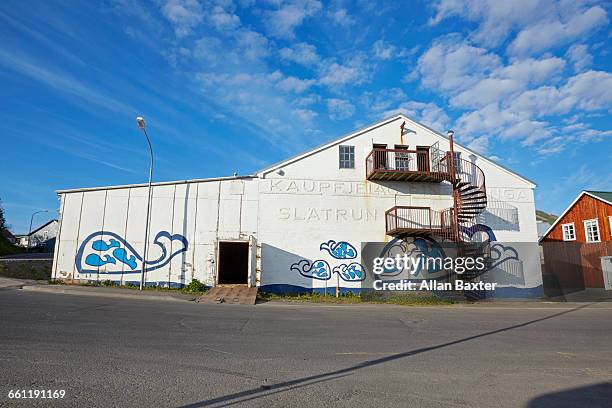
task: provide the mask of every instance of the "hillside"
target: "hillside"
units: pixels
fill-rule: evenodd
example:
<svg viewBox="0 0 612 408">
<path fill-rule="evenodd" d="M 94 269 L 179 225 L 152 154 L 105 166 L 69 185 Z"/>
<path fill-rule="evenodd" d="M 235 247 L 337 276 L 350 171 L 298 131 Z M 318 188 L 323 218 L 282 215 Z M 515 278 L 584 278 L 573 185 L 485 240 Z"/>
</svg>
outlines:
<svg viewBox="0 0 612 408">
<path fill-rule="evenodd" d="M 539 221 L 543 221 L 548 223 L 551 224 L 558 218 L 556 215 L 547 213 L 543 211 L 540 210 L 536 210 L 536 220 Z"/>
</svg>

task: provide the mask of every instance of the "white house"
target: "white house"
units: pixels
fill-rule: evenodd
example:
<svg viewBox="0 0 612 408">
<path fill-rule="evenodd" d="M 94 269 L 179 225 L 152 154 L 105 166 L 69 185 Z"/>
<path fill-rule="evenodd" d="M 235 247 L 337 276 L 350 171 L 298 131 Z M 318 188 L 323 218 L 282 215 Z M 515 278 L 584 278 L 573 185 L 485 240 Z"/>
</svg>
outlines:
<svg viewBox="0 0 612 408">
<path fill-rule="evenodd" d="M 16 243 L 20 246 L 33 248 L 37 247 L 48 246 L 49 241 L 52 243 L 48 251 L 50 252 L 53 248 L 53 240 L 56 236 L 58 232 L 59 226 L 58 220 L 52 219 L 33 230 L 28 234 L 19 236 Z"/>
<path fill-rule="evenodd" d="M 494 296 L 540 296 L 542 282 L 537 250 L 537 234 L 534 200 L 534 183 L 473 151 L 454 144 L 455 160 L 450 159 L 448 138 L 403 115 L 396 115 L 248 176 L 153 183 L 149 254 L 145 263 L 146 283 L 180 287 L 195 278 L 211 286 L 227 283 L 256 285 L 265 291 L 280 292 L 318 290 L 339 284 L 343 290 L 358 290 L 369 268 L 359 263 L 362 242 L 394 242 L 422 237 L 431 241 L 490 241 L 490 271 L 477 279 L 498 280 L 499 287 Z M 65 280 L 113 280 L 123 282 L 139 282 L 145 232 L 146 184 L 57 191 L 61 201 L 61 219 L 52 276 Z M 534 243 L 534 251 L 519 249 L 520 243 Z"/>
</svg>

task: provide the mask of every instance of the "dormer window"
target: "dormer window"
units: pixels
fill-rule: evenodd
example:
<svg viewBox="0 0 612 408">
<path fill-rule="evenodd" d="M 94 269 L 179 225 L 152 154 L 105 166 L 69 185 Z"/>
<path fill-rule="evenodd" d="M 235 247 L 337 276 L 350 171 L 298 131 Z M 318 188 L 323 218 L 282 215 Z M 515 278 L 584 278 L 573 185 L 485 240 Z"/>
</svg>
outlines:
<svg viewBox="0 0 612 408">
<path fill-rule="evenodd" d="M 355 168 L 355 151 L 354 146 L 340 145 L 339 148 L 339 169 L 351 169 Z"/>
</svg>

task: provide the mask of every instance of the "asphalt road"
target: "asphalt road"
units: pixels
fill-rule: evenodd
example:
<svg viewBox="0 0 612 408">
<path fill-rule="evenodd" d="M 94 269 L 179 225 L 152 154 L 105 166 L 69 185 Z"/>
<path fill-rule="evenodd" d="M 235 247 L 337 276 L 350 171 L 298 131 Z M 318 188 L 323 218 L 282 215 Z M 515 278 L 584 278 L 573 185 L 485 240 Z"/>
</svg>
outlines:
<svg viewBox="0 0 612 408">
<path fill-rule="evenodd" d="M 411 407 L 611 407 L 612 399 L 612 309 L 592 307 L 504 308 L 353 306 L 271 305 L 243 306 L 86 297 L 0 289 L 0 406 L 146 406 L 201 407 L 206 406 Z M 37 389 L 66 390 L 64 400 L 8 400 L 9 389 Z"/>
</svg>

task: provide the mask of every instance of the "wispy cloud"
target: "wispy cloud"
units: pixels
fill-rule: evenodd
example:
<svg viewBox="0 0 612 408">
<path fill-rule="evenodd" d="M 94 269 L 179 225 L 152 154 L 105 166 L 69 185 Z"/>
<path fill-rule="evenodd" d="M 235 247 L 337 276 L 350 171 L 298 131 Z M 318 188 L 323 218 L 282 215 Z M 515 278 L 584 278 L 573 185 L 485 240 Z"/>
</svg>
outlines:
<svg viewBox="0 0 612 408">
<path fill-rule="evenodd" d="M 27 76 L 49 87 L 53 88 L 61 93 L 87 102 L 110 111 L 128 113 L 135 116 L 137 110 L 121 101 L 108 96 L 104 93 L 64 73 L 46 68 L 15 53 L 0 48 L 0 66 L 3 66 L 19 74 Z"/>
<path fill-rule="evenodd" d="M 329 114 L 330 118 L 334 120 L 340 120 L 345 119 L 350 117 L 354 114 L 355 110 L 355 106 L 347 100 L 336 98 L 331 98 L 326 101 Z"/>
<path fill-rule="evenodd" d="M 5 29 L 9 27 L 22 33 L 29 37 L 32 40 L 37 43 L 44 45 L 47 49 L 51 50 L 61 57 L 65 58 L 72 63 L 82 66 L 87 65 L 81 58 L 71 51 L 48 38 L 32 27 L 31 27 L 1 11 L 0 12 L 0 19 L 5 23 Z"/>
<path fill-rule="evenodd" d="M 609 55 L 609 6 L 599 1 L 578 2 L 549 0 L 502 2 L 494 0 L 437 0 L 428 4 L 415 3 L 409 15 L 399 2 L 322 2 L 314 0 L 251 1 L 158 0 L 152 5 L 142 0 L 114 0 L 101 6 L 96 3 L 40 6 L 44 13 L 28 13 L 20 2 L 0 10 L 4 36 L 0 51 L 0 78 L 11 102 L 2 114 L 3 130 L 27 129 L 16 137 L 31 137 L 35 130 L 25 126 L 31 117 L 41 118 L 56 137 L 63 156 L 80 158 L 119 178 L 140 178 L 139 163 L 147 161 L 136 143 L 120 143 L 124 133 L 135 136 L 134 115 L 144 114 L 151 129 L 159 161 L 169 177 L 186 178 L 198 173 L 249 171 L 350 130 L 356 123 L 363 124 L 400 111 L 439 131 L 455 127 L 458 140 L 476 150 L 501 157 L 513 166 L 537 160 L 557 167 L 556 156 L 591 146 L 593 156 L 608 150 L 612 139 L 610 123 L 612 76 Z M 69 121 L 87 116 L 92 127 L 80 133 L 82 126 Z M 573 157 L 576 167 L 584 164 L 587 158 Z M 600 159 L 604 173 L 609 165 Z M 79 177 L 79 183 L 92 182 Z"/>
</svg>

